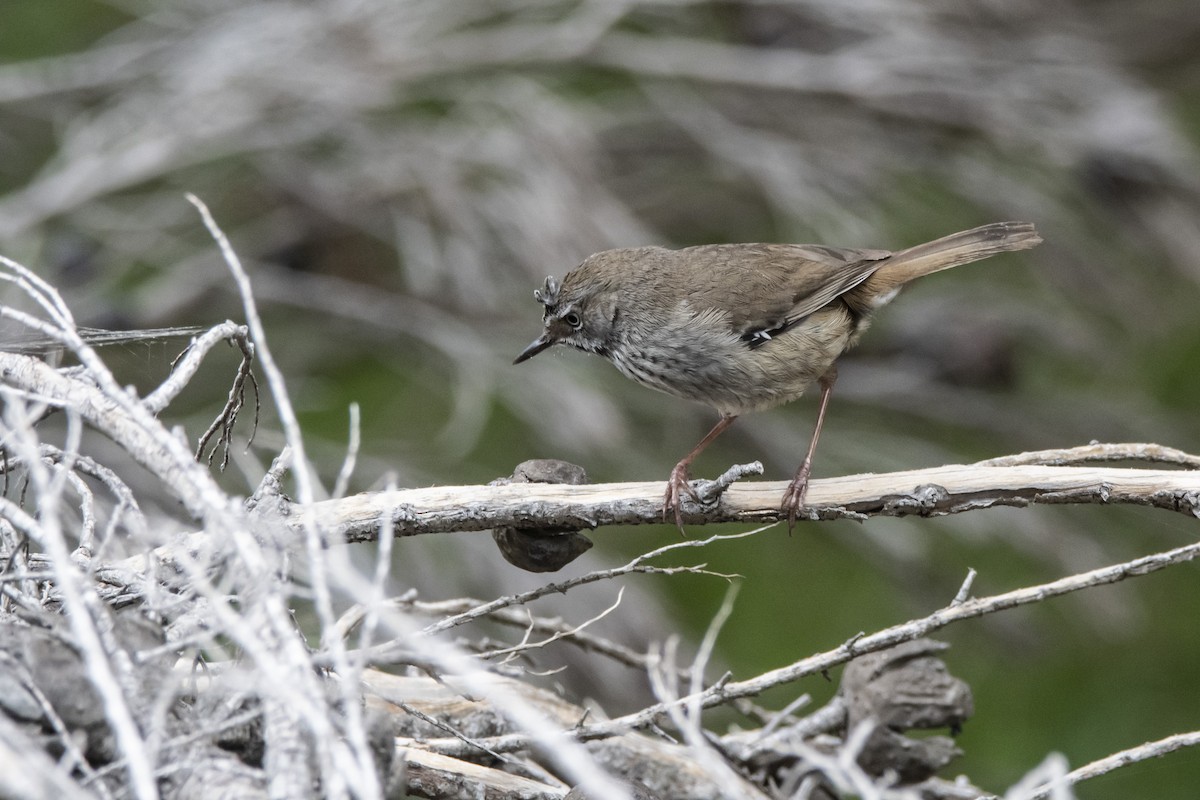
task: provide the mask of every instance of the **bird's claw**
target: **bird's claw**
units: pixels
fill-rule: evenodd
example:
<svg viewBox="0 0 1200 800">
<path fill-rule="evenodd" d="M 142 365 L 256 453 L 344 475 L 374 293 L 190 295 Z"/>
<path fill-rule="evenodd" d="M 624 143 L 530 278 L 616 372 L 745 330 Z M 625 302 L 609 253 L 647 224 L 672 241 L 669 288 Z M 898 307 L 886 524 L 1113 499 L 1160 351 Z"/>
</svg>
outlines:
<svg viewBox="0 0 1200 800">
<path fill-rule="evenodd" d="M 668 513 L 673 512 L 676 524 L 682 534 L 684 530 L 682 515 L 682 509 L 683 495 L 687 495 L 697 502 L 702 502 L 700 496 L 690 482 L 690 473 L 687 465 L 680 463 L 673 469 L 668 480 L 662 511 L 662 518 L 664 522 L 668 522 Z"/>
<path fill-rule="evenodd" d="M 785 491 L 781 505 L 781 513 L 787 516 L 789 536 L 794 528 L 799 510 L 803 506 L 807 491 L 811 469 L 811 464 L 806 460 L 789 483 Z"/>
</svg>

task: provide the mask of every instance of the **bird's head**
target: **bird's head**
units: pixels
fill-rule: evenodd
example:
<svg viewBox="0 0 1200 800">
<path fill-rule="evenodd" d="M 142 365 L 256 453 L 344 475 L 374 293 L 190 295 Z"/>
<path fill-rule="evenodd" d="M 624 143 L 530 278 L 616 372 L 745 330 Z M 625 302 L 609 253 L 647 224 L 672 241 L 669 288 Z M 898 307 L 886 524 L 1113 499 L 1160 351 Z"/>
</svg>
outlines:
<svg viewBox="0 0 1200 800">
<path fill-rule="evenodd" d="M 568 274 L 561 285 L 552 277 L 547 277 L 542 288 L 535 290 L 534 298 L 544 306 L 542 334 L 525 348 L 513 362 L 520 363 L 558 343 L 607 357 L 610 355 L 617 312 L 612 292 L 589 284 L 583 269 Z"/>
</svg>

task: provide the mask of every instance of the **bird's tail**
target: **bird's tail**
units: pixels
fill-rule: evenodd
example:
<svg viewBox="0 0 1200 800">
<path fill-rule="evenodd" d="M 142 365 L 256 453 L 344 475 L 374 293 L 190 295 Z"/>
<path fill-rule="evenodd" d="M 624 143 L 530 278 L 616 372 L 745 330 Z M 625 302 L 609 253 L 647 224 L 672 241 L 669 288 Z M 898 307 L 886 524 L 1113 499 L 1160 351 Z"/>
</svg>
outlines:
<svg viewBox="0 0 1200 800">
<path fill-rule="evenodd" d="M 864 287 L 869 293 L 881 295 L 890 292 L 919 277 L 976 261 L 1001 253 L 1032 248 L 1042 241 L 1033 224 L 1025 222 L 1000 222 L 957 233 L 895 253 L 866 281 Z"/>
</svg>

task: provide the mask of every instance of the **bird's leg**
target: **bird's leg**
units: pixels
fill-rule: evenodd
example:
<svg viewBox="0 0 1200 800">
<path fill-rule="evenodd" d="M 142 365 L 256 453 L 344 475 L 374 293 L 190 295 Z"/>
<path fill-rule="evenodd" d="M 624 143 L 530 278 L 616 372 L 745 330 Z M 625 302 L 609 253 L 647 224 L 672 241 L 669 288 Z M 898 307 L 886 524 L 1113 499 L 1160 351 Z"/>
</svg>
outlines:
<svg viewBox="0 0 1200 800">
<path fill-rule="evenodd" d="M 673 510 L 676 522 L 682 534 L 683 530 L 681 507 L 684 492 L 700 503 L 700 497 L 690 484 L 690 464 L 703 450 L 735 421 L 737 415 L 722 415 L 719 421 L 710 431 L 673 469 L 668 480 L 663 507 L 663 519 L 665 523 L 669 511 Z"/>
<path fill-rule="evenodd" d="M 805 458 L 785 491 L 780 510 L 787 514 L 789 534 L 794 526 L 799 508 L 803 505 L 811 472 L 812 461 L 822 427 L 832 390 L 837 378 L 837 366 L 831 366 L 827 372 L 818 379 L 821 390 L 820 403 L 814 432 Z"/>
</svg>

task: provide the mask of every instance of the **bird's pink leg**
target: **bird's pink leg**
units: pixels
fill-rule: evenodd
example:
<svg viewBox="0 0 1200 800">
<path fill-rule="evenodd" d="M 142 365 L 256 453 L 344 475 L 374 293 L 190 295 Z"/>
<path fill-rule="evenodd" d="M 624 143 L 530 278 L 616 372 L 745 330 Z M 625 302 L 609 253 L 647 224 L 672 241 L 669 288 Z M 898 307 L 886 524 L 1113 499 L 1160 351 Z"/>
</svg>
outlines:
<svg viewBox="0 0 1200 800">
<path fill-rule="evenodd" d="M 811 472 L 812 461 L 824 420 L 831 393 L 837 378 L 837 366 L 832 366 L 818 381 L 821 388 L 821 394 L 817 419 L 814 432 L 805 458 L 785 491 L 780 511 L 787 514 L 789 534 L 794 526 L 799 508 L 803 505 Z"/>
<path fill-rule="evenodd" d="M 701 441 L 673 468 L 667 483 L 662 515 L 665 523 L 669 511 L 673 510 L 676 523 L 682 534 L 684 530 L 681 512 L 682 499 L 685 493 L 698 502 L 700 498 L 690 484 L 690 464 L 703 450 L 735 421 L 737 415 L 722 415 L 719 421 Z"/>
</svg>

